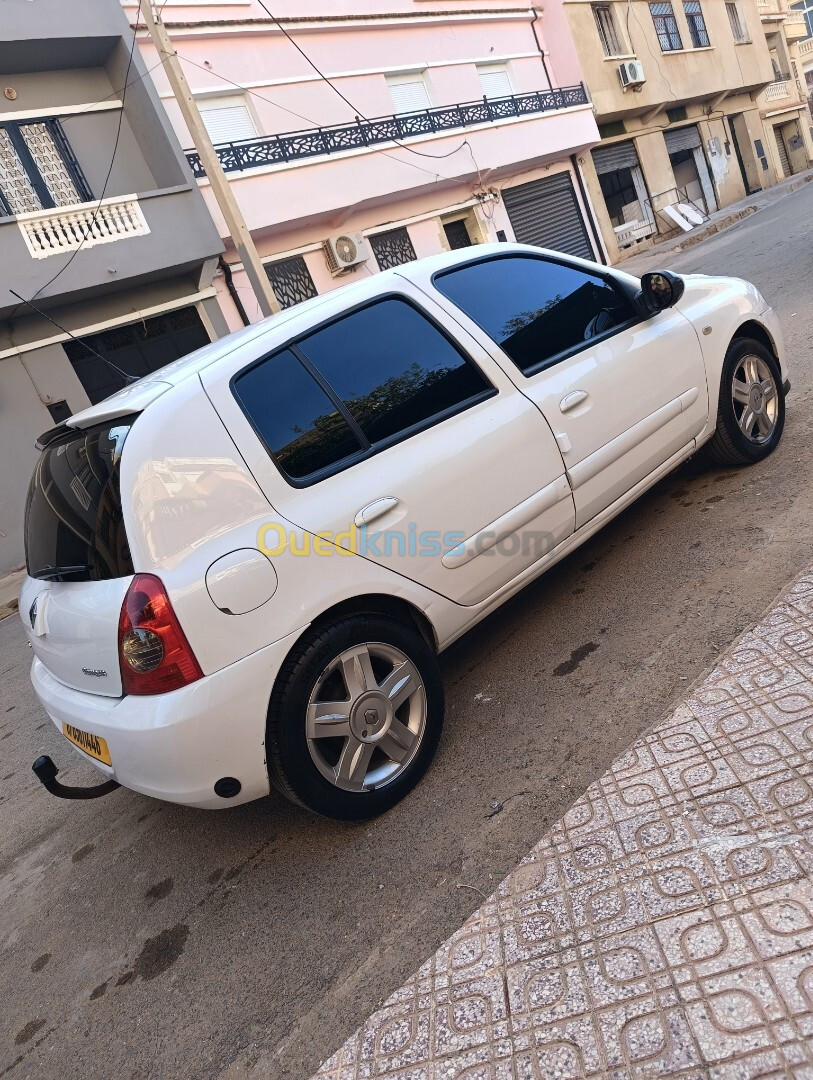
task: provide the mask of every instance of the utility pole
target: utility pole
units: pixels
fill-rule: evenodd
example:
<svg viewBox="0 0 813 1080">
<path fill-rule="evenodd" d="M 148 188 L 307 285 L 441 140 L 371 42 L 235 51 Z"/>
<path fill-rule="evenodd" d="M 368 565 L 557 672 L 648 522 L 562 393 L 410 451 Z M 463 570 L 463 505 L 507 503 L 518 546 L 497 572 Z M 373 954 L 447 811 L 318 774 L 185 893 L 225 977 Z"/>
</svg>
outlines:
<svg viewBox="0 0 813 1080">
<path fill-rule="evenodd" d="M 202 119 L 175 50 L 160 16 L 153 11 L 153 0 L 139 0 L 140 10 L 161 59 L 179 107 L 200 157 L 212 190 L 263 314 L 267 316 L 282 310 L 262 264 L 249 230 Z"/>
</svg>

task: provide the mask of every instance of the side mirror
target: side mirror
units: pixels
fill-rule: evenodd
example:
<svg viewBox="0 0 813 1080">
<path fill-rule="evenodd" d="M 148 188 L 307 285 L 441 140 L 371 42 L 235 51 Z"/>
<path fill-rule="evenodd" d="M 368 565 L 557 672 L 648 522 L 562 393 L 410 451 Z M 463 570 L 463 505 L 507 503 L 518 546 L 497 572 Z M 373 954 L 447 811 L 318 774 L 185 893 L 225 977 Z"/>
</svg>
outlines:
<svg viewBox="0 0 813 1080">
<path fill-rule="evenodd" d="M 683 295 L 685 288 L 685 284 L 682 278 L 668 271 L 652 271 L 644 274 L 641 279 L 641 290 L 638 299 L 643 314 L 647 317 L 651 317 L 659 312 L 675 305 Z"/>
</svg>

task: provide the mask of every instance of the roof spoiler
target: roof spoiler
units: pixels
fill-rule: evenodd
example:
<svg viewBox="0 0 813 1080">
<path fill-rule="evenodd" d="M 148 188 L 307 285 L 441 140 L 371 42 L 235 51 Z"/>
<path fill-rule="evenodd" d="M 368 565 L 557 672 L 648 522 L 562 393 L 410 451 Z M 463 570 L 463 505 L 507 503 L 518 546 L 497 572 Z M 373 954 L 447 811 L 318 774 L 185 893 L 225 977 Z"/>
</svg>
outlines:
<svg viewBox="0 0 813 1080">
<path fill-rule="evenodd" d="M 41 451 L 46 448 L 69 430 L 66 423 L 63 422 L 56 426 L 39 435 L 35 443 L 35 448 Z"/>
</svg>

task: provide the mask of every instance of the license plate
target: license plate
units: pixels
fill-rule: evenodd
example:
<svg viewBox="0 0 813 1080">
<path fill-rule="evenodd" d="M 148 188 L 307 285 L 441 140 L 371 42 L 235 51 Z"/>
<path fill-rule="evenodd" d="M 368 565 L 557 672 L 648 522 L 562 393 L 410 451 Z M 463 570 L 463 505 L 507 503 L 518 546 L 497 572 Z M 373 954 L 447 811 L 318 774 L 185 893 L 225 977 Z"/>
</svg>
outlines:
<svg viewBox="0 0 813 1080">
<path fill-rule="evenodd" d="M 65 737 L 85 753 L 108 766 L 112 766 L 109 750 L 105 739 L 96 735 L 89 733 L 62 722 L 62 732 Z"/>
</svg>

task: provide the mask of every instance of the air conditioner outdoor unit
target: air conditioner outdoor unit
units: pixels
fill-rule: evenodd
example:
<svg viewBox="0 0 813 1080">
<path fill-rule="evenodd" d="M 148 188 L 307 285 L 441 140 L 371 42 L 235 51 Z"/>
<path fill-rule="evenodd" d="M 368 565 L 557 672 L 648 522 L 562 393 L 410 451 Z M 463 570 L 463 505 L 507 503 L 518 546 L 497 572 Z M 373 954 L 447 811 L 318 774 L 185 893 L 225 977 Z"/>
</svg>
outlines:
<svg viewBox="0 0 813 1080">
<path fill-rule="evenodd" d="M 642 63 L 638 60 L 629 60 L 621 63 L 618 69 L 621 83 L 624 88 L 631 86 L 642 85 L 645 81 L 645 76 Z"/>
<path fill-rule="evenodd" d="M 350 233 L 328 238 L 324 242 L 323 247 L 329 270 L 333 276 L 367 261 L 369 256 L 366 241 L 361 233 Z"/>
</svg>

